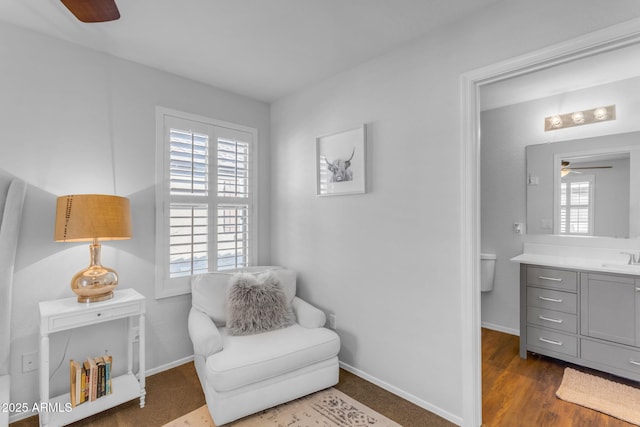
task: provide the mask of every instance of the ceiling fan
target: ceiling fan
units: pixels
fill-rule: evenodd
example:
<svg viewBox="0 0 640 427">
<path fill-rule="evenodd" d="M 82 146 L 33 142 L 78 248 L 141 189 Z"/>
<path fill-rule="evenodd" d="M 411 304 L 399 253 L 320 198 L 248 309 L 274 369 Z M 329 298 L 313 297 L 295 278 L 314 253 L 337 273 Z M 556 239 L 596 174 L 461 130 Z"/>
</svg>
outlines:
<svg viewBox="0 0 640 427">
<path fill-rule="evenodd" d="M 79 21 L 87 23 L 94 23 L 112 21 L 120 18 L 120 13 L 114 0 L 60 0 L 73 14 Z"/>
<path fill-rule="evenodd" d="M 601 169 L 613 168 L 609 165 L 593 166 L 584 166 L 570 167 L 570 162 L 565 160 L 561 161 L 561 176 L 563 177 L 570 173 L 574 172 L 577 173 L 582 173 L 576 171 L 578 170 Z"/>
</svg>

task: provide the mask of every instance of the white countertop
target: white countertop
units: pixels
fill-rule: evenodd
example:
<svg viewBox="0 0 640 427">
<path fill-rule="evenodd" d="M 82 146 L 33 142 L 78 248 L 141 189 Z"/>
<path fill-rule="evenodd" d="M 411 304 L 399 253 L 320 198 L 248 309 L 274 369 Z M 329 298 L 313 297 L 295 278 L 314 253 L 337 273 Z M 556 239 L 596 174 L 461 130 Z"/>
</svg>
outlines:
<svg viewBox="0 0 640 427">
<path fill-rule="evenodd" d="M 551 267 L 575 269 L 602 272 L 622 274 L 636 275 L 640 276 L 640 264 L 628 265 L 625 260 L 629 256 L 621 254 L 616 257 L 612 257 L 607 254 L 600 257 L 587 257 L 568 255 L 549 254 L 539 253 L 528 253 L 526 252 L 511 259 L 512 262 L 545 266 Z"/>
</svg>

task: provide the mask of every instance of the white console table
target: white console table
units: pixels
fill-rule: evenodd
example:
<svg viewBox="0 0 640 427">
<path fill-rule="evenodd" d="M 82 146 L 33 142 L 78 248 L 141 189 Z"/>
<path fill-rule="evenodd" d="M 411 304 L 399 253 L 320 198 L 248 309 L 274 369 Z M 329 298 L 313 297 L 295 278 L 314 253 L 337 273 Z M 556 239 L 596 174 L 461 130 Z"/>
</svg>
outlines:
<svg viewBox="0 0 640 427">
<path fill-rule="evenodd" d="M 113 393 L 77 406 L 70 411 L 40 411 L 40 426 L 59 426 L 66 425 L 136 398 L 140 398 L 140 408 L 145 406 L 145 298 L 134 289 L 115 290 L 113 299 L 95 303 L 78 303 L 76 297 L 40 302 L 39 306 L 40 316 L 40 404 L 61 407 L 70 401 L 69 392 L 50 399 L 49 380 L 50 363 L 49 358 L 49 335 L 57 332 L 119 319 L 126 318 L 128 326 L 127 372 L 120 376 L 112 378 Z M 134 317 L 139 317 L 139 371 L 137 377 L 133 372 Z"/>
</svg>

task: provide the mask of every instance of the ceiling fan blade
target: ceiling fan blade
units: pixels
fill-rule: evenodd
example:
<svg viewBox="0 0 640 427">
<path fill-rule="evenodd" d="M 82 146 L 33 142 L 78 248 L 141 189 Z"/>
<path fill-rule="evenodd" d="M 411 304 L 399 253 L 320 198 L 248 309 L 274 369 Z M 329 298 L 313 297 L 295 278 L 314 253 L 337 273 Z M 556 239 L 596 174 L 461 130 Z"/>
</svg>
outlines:
<svg viewBox="0 0 640 427">
<path fill-rule="evenodd" d="M 574 170 L 583 169 L 599 169 L 612 168 L 612 166 L 587 166 L 583 167 L 567 167 L 566 169 Z"/>
<path fill-rule="evenodd" d="M 104 22 L 116 20 L 120 18 L 120 14 L 115 2 L 115 0 L 60 0 L 81 22 L 90 23 Z"/>
</svg>

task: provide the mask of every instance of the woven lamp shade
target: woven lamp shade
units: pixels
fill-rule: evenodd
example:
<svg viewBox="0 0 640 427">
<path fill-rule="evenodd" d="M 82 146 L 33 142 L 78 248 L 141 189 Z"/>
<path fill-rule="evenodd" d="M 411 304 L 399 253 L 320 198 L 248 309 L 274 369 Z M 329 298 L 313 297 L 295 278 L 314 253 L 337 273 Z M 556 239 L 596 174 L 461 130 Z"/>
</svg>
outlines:
<svg viewBox="0 0 640 427">
<path fill-rule="evenodd" d="M 131 225 L 130 204 L 127 198 L 108 195 L 86 194 L 61 196 L 57 200 L 54 240 L 61 242 L 76 242 L 91 241 L 90 250 L 90 263 L 89 267 L 77 273 L 71 280 L 71 288 L 77 295 L 78 302 L 88 303 L 104 301 L 113 297 L 113 291 L 118 283 L 118 275 L 116 271 L 101 264 L 100 259 L 101 249 L 100 240 L 121 240 L 131 238 Z"/>
<path fill-rule="evenodd" d="M 82 195 L 71 195 L 58 197 L 57 204 L 54 240 L 60 242 L 75 242 L 99 240 L 121 240 L 131 238 L 131 227 L 130 204 L 127 198 L 109 195 L 86 194 Z"/>
</svg>

